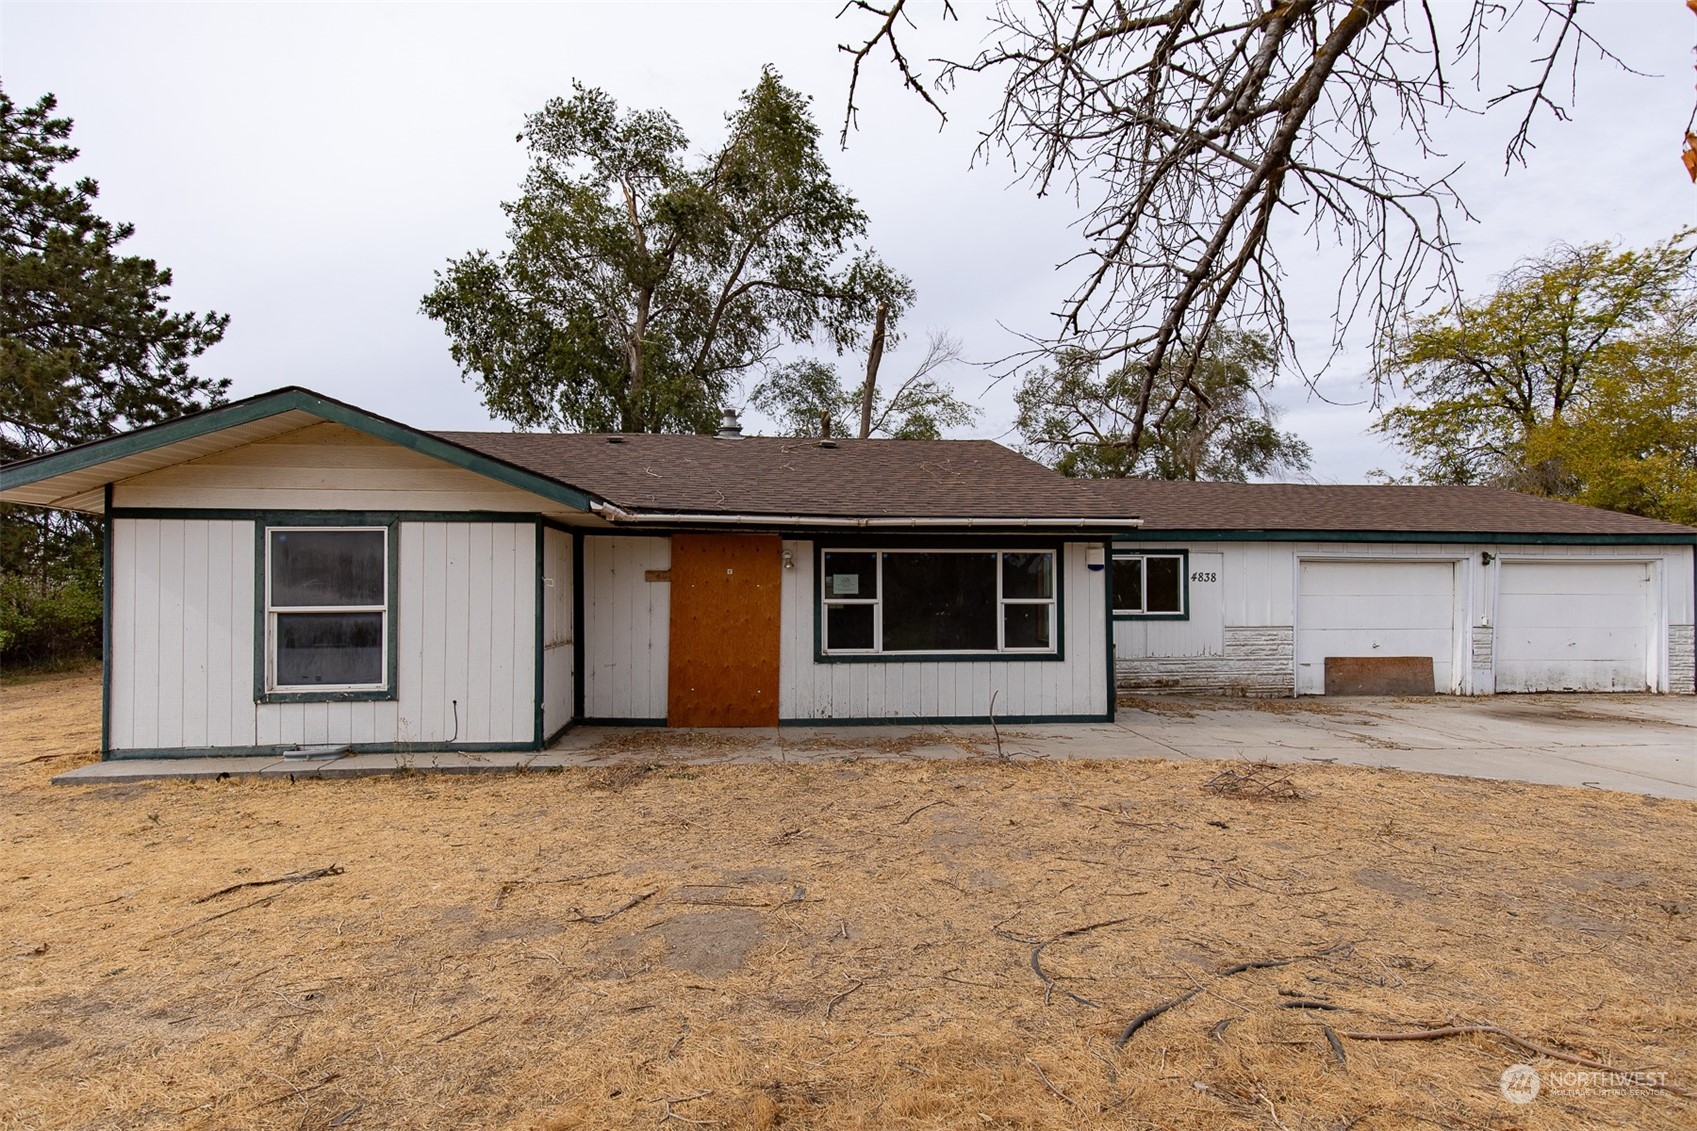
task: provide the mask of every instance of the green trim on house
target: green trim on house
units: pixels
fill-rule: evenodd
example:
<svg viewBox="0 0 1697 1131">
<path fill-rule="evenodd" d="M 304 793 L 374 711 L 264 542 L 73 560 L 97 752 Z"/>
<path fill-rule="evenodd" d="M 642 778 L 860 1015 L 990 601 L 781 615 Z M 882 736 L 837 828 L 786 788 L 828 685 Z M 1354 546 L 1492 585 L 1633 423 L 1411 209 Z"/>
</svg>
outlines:
<svg viewBox="0 0 1697 1131">
<path fill-rule="evenodd" d="M 778 727 L 887 726 L 942 725 L 990 725 L 992 720 L 989 715 L 979 716 L 914 716 L 856 717 L 780 718 Z M 1064 724 L 1114 722 L 1114 715 L 1111 710 L 1105 714 L 1074 714 L 995 716 L 994 724 Z"/>
<path fill-rule="evenodd" d="M 108 760 L 167 759 L 186 759 L 224 757 L 245 757 L 278 759 L 304 748 L 297 744 L 282 745 L 184 748 L 137 748 L 114 751 Z M 488 742 L 450 743 L 323 743 L 345 749 L 349 755 L 374 754 L 484 753 L 537 751 L 538 747 L 534 743 Z M 335 758 L 301 760 L 302 770 L 334 765 Z"/>
<path fill-rule="evenodd" d="M 545 655 L 544 562 L 545 536 L 543 523 L 538 519 L 535 525 L 534 556 L 535 578 L 533 614 L 534 626 L 534 689 L 533 704 L 535 741 L 538 749 L 544 748 L 544 667 Z"/>
<path fill-rule="evenodd" d="M 306 412 L 578 510 L 587 511 L 593 496 L 579 489 L 304 388 L 288 387 L 47 455 L 0 467 L 0 490 L 19 487 L 226 429 L 294 411 Z"/>
<path fill-rule="evenodd" d="M 278 512 L 254 520 L 255 553 L 254 572 L 254 702 L 261 704 L 333 702 L 377 702 L 398 700 L 399 570 L 399 518 L 367 512 Z M 278 528 L 335 526 L 385 528 L 387 560 L 385 630 L 386 687 L 379 689 L 309 691 L 273 691 L 266 688 L 269 663 L 266 574 L 268 531 Z"/>
<path fill-rule="evenodd" d="M 580 725 L 574 720 L 569 720 L 560 726 L 551 734 L 546 736 L 538 749 L 546 750 L 576 726 Z"/>
<path fill-rule="evenodd" d="M 855 663 L 893 664 L 931 662 L 965 663 L 1060 662 L 1066 661 L 1065 541 L 971 538 L 939 540 L 941 533 L 916 540 L 895 541 L 890 539 L 815 537 L 810 540 L 814 664 Z M 846 548 L 903 551 L 970 549 L 1015 551 L 1040 550 L 1054 553 L 1056 647 L 1052 652 L 1020 651 L 917 653 L 892 652 L 828 654 L 823 651 L 822 553 Z"/>
<path fill-rule="evenodd" d="M 1114 536 L 1114 542 L 1259 542 L 1446 543 L 1541 545 L 1697 545 L 1697 534 L 1660 533 L 1656 534 L 1517 534 L 1509 533 L 1293 530 L 1143 530 Z"/>
<path fill-rule="evenodd" d="M 280 513 L 314 516 L 336 516 L 362 520 L 378 526 L 390 521 L 439 523 L 513 523 L 528 524 L 538 521 L 538 516 L 533 512 L 456 511 L 366 511 L 344 510 L 285 511 L 274 509 L 115 507 L 110 512 L 112 517 L 128 519 L 161 520 L 254 521 L 267 520 Z"/>
<path fill-rule="evenodd" d="M 109 757 L 110 750 L 112 665 L 113 661 L 113 572 L 114 532 L 111 508 L 114 486 L 108 482 L 103 488 L 102 573 L 102 664 L 100 752 L 103 760 Z"/>
<path fill-rule="evenodd" d="M 1155 548 L 1122 546 L 1115 544 L 1108 548 L 1108 572 L 1112 573 L 1112 563 L 1115 557 L 1122 555 L 1128 558 L 1142 556 L 1181 557 L 1182 613 L 1145 613 L 1116 611 L 1110 606 L 1111 620 L 1138 622 L 1169 621 L 1187 621 L 1191 619 L 1191 607 L 1189 549 L 1185 547 L 1176 548 L 1162 547 Z M 1145 568 L 1145 582 L 1148 572 Z"/>
<path fill-rule="evenodd" d="M 1112 556 L 1113 546 L 1110 540 L 1102 543 L 1104 583 L 1106 674 L 1106 692 L 1105 707 L 1108 719 L 1113 719 L 1117 706 L 1116 646 L 1114 638 L 1114 611 Z"/>
<path fill-rule="evenodd" d="M 571 547 L 572 561 L 573 671 L 572 675 L 573 695 L 570 721 L 582 721 L 586 705 L 584 700 L 585 688 L 584 660 L 586 654 L 584 624 L 584 537 L 574 534 Z"/>
</svg>

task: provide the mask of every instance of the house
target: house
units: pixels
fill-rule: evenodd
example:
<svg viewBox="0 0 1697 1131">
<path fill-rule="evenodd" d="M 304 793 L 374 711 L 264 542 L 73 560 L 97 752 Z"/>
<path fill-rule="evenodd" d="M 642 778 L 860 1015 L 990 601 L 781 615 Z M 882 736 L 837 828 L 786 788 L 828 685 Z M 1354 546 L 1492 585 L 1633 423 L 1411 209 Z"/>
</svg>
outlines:
<svg viewBox="0 0 1697 1131">
<path fill-rule="evenodd" d="M 1141 529 L 1116 535 L 1112 554 L 1117 682 L 1121 692 L 1184 690 L 1274 696 L 1321 694 L 1352 684 L 1371 690 L 1471 695 L 1545 691 L 1693 692 L 1697 669 L 1693 630 L 1694 528 L 1511 492 L 1480 487 L 1186 483 L 1129 481 L 1099 482 L 1102 495 L 1143 518 Z"/>
<path fill-rule="evenodd" d="M 0 469 L 0 500 L 107 515 L 107 625 L 103 750 L 108 757 L 195 756 L 338 745 L 369 752 L 540 749 L 574 722 L 738 726 L 895 720 L 1099 720 L 1113 717 L 1106 546 L 1137 523 L 1095 492 L 989 441 L 817 441 L 739 436 L 435 434 L 420 431 L 302 388 L 288 388 Z"/>
<path fill-rule="evenodd" d="M 742 436 L 731 419 L 717 436 L 424 432 L 305 389 L 287 388 L 0 469 L 0 500 L 107 516 L 103 753 L 111 758 L 256 753 L 324 746 L 374 752 L 541 749 L 574 723 L 698 726 L 759 726 L 898 721 L 1091 721 L 1112 719 L 1117 690 L 1183 687 L 1290 696 L 1376 684 L 1473 694 L 1553 686 L 1692 691 L 1693 530 L 1494 491 L 1073 482 L 991 441 L 827 441 Z"/>
</svg>

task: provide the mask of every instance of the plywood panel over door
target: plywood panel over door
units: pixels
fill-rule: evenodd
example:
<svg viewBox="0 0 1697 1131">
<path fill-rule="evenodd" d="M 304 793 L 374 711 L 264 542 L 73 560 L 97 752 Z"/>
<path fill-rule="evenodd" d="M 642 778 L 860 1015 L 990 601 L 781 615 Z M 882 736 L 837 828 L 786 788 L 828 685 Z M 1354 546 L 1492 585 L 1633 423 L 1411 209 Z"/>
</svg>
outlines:
<svg viewBox="0 0 1697 1131">
<path fill-rule="evenodd" d="M 1319 694 L 1325 691 L 1325 658 L 1330 657 L 1432 657 L 1435 684 L 1439 692 L 1458 691 L 1455 659 L 1457 612 L 1456 563 L 1451 561 L 1338 561 L 1305 560 L 1300 563 L 1296 623 L 1297 694 Z"/>
<path fill-rule="evenodd" d="M 776 726 L 779 718 L 779 626 L 782 573 L 780 540 L 776 536 L 679 534 L 672 537 L 668 721 L 670 726 Z"/>
<path fill-rule="evenodd" d="M 1498 588 L 1495 648 L 1497 692 L 1574 691 L 1645 691 L 1652 683 L 1649 659 L 1655 634 L 1652 594 L 1654 567 L 1648 562 L 1568 561 L 1504 561 Z"/>
</svg>

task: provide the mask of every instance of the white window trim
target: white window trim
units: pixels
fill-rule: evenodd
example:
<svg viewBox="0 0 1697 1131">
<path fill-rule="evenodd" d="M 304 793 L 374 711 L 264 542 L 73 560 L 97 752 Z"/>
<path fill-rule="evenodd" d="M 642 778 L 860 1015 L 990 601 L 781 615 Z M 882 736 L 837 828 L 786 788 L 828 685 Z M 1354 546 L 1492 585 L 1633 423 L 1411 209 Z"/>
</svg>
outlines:
<svg viewBox="0 0 1697 1131">
<path fill-rule="evenodd" d="M 1008 656 L 1053 656 L 1059 652 L 1058 631 L 1061 554 L 1053 548 L 853 547 L 821 545 L 819 559 L 820 651 L 825 657 L 874 656 L 897 658 L 941 656 L 983 657 Z M 997 648 L 993 650 L 887 651 L 883 648 L 884 555 L 888 554 L 939 554 L 943 553 L 989 555 L 995 556 Z M 825 563 L 828 554 L 870 554 L 874 555 L 876 598 L 834 597 L 828 593 Z M 1051 597 L 1045 598 L 1011 598 L 1003 596 L 1005 554 L 1044 554 L 1050 558 Z M 867 605 L 873 607 L 873 647 L 868 649 L 831 648 L 829 637 L 829 611 L 833 606 Z M 1010 605 L 1043 605 L 1049 607 L 1049 645 L 1045 647 L 1011 647 L 1006 644 L 1006 607 Z"/>
<path fill-rule="evenodd" d="M 390 591 L 389 563 L 391 530 L 388 526 L 296 525 L 266 525 L 264 529 L 265 655 L 265 689 L 268 694 L 324 693 L 385 691 L 389 690 L 388 673 L 389 634 L 392 630 L 392 614 L 386 599 Z M 272 600 L 272 558 L 273 532 L 380 532 L 383 536 L 382 562 L 384 603 L 377 605 L 299 606 L 274 604 Z M 381 651 L 383 678 L 376 683 L 358 684 L 280 684 L 277 675 L 277 619 L 280 614 L 308 614 L 312 613 L 379 613 L 382 619 Z"/>
<path fill-rule="evenodd" d="M 1118 586 L 1114 586 L 1114 600 L 1111 615 L 1121 617 L 1188 618 L 1189 614 L 1188 599 L 1188 587 L 1186 573 L 1189 567 L 1187 556 L 1179 553 L 1141 552 L 1115 552 L 1112 557 L 1113 566 L 1123 561 L 1138 561 L 1142 578 L 1139 587 L 1142 608 L 1133 608 L 1121 606 L 1122 595 Z M 1179 562 L 1178 609 L 1152 611 L 1147 608 L 1149 591 L 1147 569 L 1147 562 L 1151 559 L 1171 559 Z"/>
</svg>

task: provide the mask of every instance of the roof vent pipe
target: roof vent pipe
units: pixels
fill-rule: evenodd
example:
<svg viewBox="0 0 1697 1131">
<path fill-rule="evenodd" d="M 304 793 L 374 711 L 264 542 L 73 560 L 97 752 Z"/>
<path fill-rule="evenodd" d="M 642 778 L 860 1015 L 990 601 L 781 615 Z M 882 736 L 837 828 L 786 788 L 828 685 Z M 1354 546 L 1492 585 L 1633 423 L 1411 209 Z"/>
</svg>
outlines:
<svg viewBox="0 0 1697 1131">
<path fill-rule="evenodd" d="M 722 411 L 722 420 L 717 432 L 717 437 L 729 439 L 741 439 L 744 435 L 735 409 L 727 407 Z"/>
</svg>

